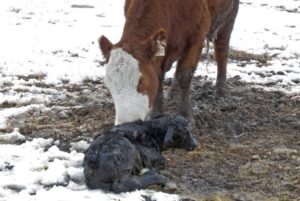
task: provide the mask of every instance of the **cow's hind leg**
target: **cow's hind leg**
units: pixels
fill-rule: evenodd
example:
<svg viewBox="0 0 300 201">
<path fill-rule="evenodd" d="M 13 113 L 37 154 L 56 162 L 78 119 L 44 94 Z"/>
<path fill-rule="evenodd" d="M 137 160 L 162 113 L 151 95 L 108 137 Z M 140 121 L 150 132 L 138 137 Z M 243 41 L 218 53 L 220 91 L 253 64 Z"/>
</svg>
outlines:
<svg viewBox="0 0 300 201">
<path fill-rule="evenodd" d="M 177 87 L 177 88 L 179 95 L 179 114 L 183 116 L 188 119 L 190 125 L 194 126 L 195 122 L 192 111 L 190 96 L 190 87 L 193 75 L 199 61 L 202 50 L 204 40 L 204 36 L 202 39 L 192 43 L 191 42 L 187 49 L 186 47 L 185 53 L 182 58 L 182 59 L 178 61 L 177 68 L 175 74 L 175 83 L 173 87 Z"/>
<path fill-rule="evenodd" d="M 237 0 L 233 7 L 233 10 L 227 20 L 220 28 L 217 34 L 216 40 L 214 42 L 215 56 L 217 64 L 217 69 L 218 69 L 217 73 L 216 88 L 216 95 L 219 96 L 224 96 L 225 94 L 225 89 L 224 91 L 226 80 L 227 68 L 227 64 L 229 48 L 230 39 L 238 9 L 238 2 Z"/>
<path fill-rule="evenodd" d="M 160 185 L 165 186 L 169 183 L 169 179 L 168 178 L 153 171 L 151 171 L 142 176 L 130 175 L 121 179 L 121 181 L 114 182 L 112 186 L 112 190 L 117 193 L 132 191 L 138 189 L 142 189 L 152 185 Z"/>
</svg>

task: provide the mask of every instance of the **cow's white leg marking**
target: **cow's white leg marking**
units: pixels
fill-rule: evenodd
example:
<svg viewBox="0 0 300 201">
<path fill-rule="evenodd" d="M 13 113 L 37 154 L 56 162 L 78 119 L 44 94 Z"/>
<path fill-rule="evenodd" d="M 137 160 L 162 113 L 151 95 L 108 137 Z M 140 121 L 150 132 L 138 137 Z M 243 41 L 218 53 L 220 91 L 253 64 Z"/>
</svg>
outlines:
<svg viewBox="0 0 300 201">
<path fill-rule="evenodd" d="M 138 61 L 131 55 L 127 52 L 119 48 L 111 51 L 110 57 L 109 61 L 107 65 L 106 74 L 104 80 L 105 84 L 109 89 L 112 95 L 114 101 L 116 112 L 116 116 L 115 123 L 116 125 L 141 119 L 141 120 L 145 120 L 150 110 L 149 105 L 149 100 L 148 96 L 140 93 L 137 90 L 141 74 Z"/>
</svg>

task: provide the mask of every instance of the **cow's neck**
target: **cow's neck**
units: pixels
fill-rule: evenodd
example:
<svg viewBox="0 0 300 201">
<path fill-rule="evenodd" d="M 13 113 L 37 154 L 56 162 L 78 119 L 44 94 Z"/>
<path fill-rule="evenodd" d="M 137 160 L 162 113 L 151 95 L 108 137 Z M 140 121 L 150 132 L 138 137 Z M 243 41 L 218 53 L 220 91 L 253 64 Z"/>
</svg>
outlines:
<svg viewBox="0 0 300 201">
<path fill-rule="evenodd" d="M 165 28 L 163 26 L 166 13 L 161 7 L 161 3 L 157 4 L 160 0 L 140 0 L 136 1 L 131 1 L 132 5 L 128 5 L 128 8 L 125 7 L 125 13 L 126 19 L 123 32 L 123 39 L 125 40 L 132 39 L 136 40 L 143 41 L 147 39 L 156 31 L 161 28 Z M 158 12 L 161 16 L 156 16 Z"/>
</svg>

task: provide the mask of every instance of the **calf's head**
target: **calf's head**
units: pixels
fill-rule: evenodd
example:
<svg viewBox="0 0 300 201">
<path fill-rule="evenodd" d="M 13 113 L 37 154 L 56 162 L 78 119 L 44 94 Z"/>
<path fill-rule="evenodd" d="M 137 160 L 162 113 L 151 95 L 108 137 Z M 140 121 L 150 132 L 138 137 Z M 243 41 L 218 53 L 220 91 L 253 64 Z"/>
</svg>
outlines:
<svg viewBox="0 0 300 201">
<path fill-rule="evenodd" d="M 197 141 L 192 136 L 190 131 L 188 127 L 188 121 L 184 118 L 178 115 L 175 115 L 170 121 L 168 129 L 164 139 L 164 147 L 167 148 L 169 147 L 174 148 L 180 148 L 188 150 L 192 150 L 197 147 Z"/>
<path fill-rule="evenodd" d="M 141 41 L 134 38 L 125 37 L 118 43 L 114 45 L 104 36 L 100 37 L 99 42 L 100 48 L 107 62 L 106 74 L 104 81 L 109 90 L 112 95 L 116 112 L 116 116 L 115 123 L 116 125 L 128 122 L 132 122 L 138 120 L 145 120 L 149 113 L 154 102 L 157 93 L 159 82 L 158 76 L 160 72 L 159 63 L 165 51 L 164 46 L 166 39 L 164 30 L 160 29 L 151 35 L 148 39 Z"/>
<path fill-rule="evenodd" d="M 179 115 L 165 115 L 165 116 L 155 119 L 151 121 L 151 130 L 161 130 L 161 128 L 164 134 L 162 145 L 162 149 L 165 150 L 171 148 L 178 148 L 188 150 L 192 150 L 197 147 L 197 142 L 192 136 L 188 126 L 188 122 L 186 119 Z"/>
</svg>

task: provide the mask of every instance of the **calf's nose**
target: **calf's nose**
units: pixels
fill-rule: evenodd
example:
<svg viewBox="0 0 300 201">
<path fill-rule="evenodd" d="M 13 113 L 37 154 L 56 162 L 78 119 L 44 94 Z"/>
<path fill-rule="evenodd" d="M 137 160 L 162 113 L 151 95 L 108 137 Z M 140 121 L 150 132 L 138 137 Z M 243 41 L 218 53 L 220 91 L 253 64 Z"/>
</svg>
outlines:
<svg viewBox="0 0 300 201">
<path fill-rule="evenodd" d="M 198 144 L 196 140 L 197 139 L 192 138 L 187 148 L 188 151 L 190 151 L 196 148 Z"/>
</svg>

